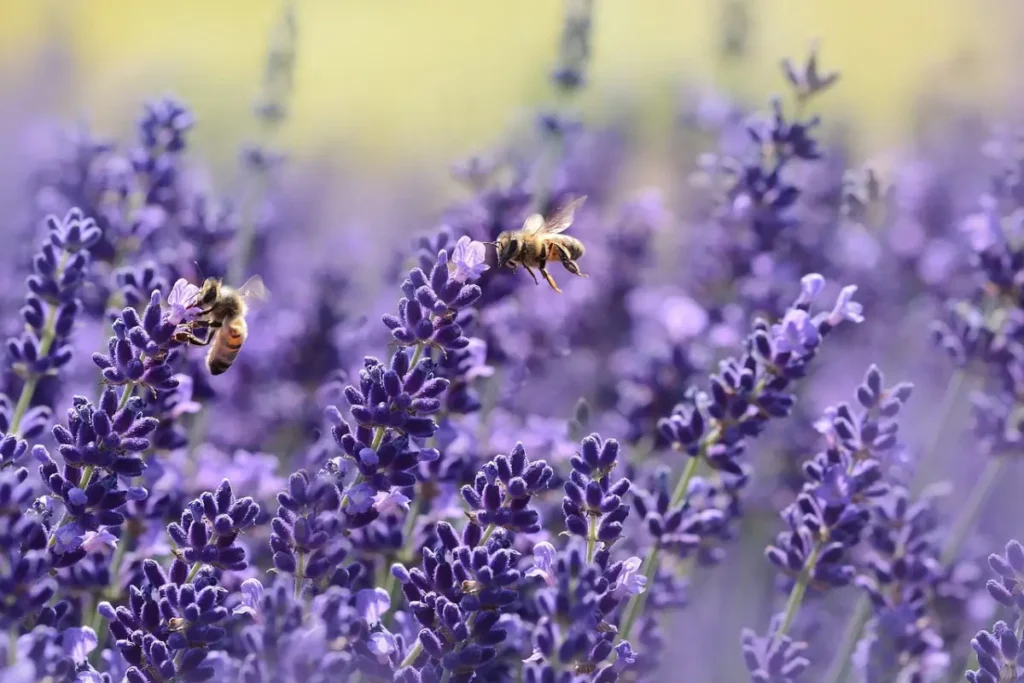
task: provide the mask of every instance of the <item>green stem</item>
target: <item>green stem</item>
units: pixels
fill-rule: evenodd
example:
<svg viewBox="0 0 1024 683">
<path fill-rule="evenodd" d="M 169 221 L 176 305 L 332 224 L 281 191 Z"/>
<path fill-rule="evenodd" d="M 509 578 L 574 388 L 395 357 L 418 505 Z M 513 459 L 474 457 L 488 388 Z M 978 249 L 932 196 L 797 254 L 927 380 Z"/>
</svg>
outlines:
<svg viewBox="0 0 1024 683">
<path fill-rule="evenodd" d="M 134 382 L 130 381 L 124 385 L 124 389 L 117 406 L 117 411 L 123 410 L 132 395 L 136 386 Z"/>
<path fill-rule="evenodd" d="M 402 532 L 403 542 L 408 543 L 415 529 L 417 519 L 419 515 L 422 503 L 422 492 L 415 492 L 413 502 L 408 512 Z M 393 605 L 397 597 L 397 593 L 398 581 L 388 567 L 384 567 L 385 573 L 383 584 L 383 588 L 388 594 Z"/>
<path fill-rule="evenodd" d="M 193 566 L 190 571 L 186 578 L 185 583 L 191 583 L 196 577 L 203 565 L 203 563 L 197 561 Z"/>
<path fill-rule="evenodd" d="M 821 544 L 816 544 L 805 561 L 804 566 L 792 589 L 787 603 L 782 622 L 773 639 L 776 643 L 788 632 L 799 610 L 808 586 L 821 549 Z"/>
<path fill-rule="evenodd" d="M 410 360 L 409 368 L 415 368 L 422 356 L 425 345 L 423 344 L 416 344 L 413 354 Z M 429 317 L 432 319 L 432 315 Z"/>
<path fill-rule="evenodd" d="M 962 543 L 974 525 L 985 501 L 991 489 L 999 478 L 1006 463 L 1006 457 L 990 457 L 984 470 L 975 484 L 952 527 L 940 558 L 941 565 L 949 565 L 956 557 Z"/>
<path fill-rule="evenodd" d="M 931 432 L 931 438 L 926 444 L 916 465 L 914 475 L 910 485 L 912 497 L 916 497 L 924 483 L 924 477 L 928 472 L 930 462 L 937 454 L 941 445 L 945 440 L 951 416 L 964 387 L 967 374 L 966 369 L 960 368 L 955 371 L 948 383 L 938 410 L 933 419 L 934 428 Z"/>
<path fill-rule="evenodd" d="M 24 384 L 12 416 L 9 430 L 10 434 L 17 434 L 21 423 L 30 406 L 39 382 L 39 377 L 30 377 Z M 40 340 L 39 357 L 47 356 L 55 340 L 56 331 L 55 326 L 58 309 L 58 305 L 50 304 Z M 68 258 L 68 253 L 64 252 L 60 259 L 53 278 L 60 281 Z"/>
<path fill-rule="evenodd" d="M 383 440 L 385 435 L 386 429 L 385 427 L 377 427 L 375 431 L 373 439 L 370 448 L 376 451 L 380 446 Z"/>
<path fill-rule="evenodd" d="M 648 589 L 636 595 L 632 596 L 626 608 L 625 615 L 619 633 L 619 640 L 627 640 L 632 629 L 643 610 L 646 602 L 648 593 L 653 584 L 654 579 L 657 573 L 660 550 L 659 544 L 654 544 L 643 561 Z M 689 459 L 675 488 L 670 506 L 675 507 L 683 501 L 686 495 L 690 482 L 695 475 L 704 450 L 702 448 L 702 454 Z"/>
<path fill-rule="evenodd" d="M 586 554 L 586 561 L 588 565 L 592 563 L 597 539 L 597 516 L 590 514 L 588 524 L 588 530 Z"/>
<path fill-rule="evenodd" d="M 125 526 L 125 531 L 119 540 L 110 564 L 109 570 L 111 577 L 110 583 L 99 593 L 99 599 L 102 599 L 117 591 L 119 580 L 119 569 L 127 550 L 133 539 L 132 524 L 130 520 Z M 98 639 L 98 646 L 90 656 L 90 661 L 98 662 L 98 658 L 103 649 L 107 634 L 106 621 L 100 614 L 98 610 L 94 608 L 90 620 L 90 626 L 96 634 Z M 92 654 L 96 654 L 96 659 L 92 660 Z"/>
<path fill-rule="evenodd" d="M 15 407 L 10 426 L 10 433 L 17 434 L 21 423 L 30 405 L 39 382 L 38 378 L 32 377 L 25 382 L 17 403 Z M 47 331 L 51 327 L 49 318 L 47 324 Z M 43 345 L 48 341 L 44 335 Z M 45 355 L 45 350 L 40 355 Z"/>
<path fill-rule="evenodd" d="M 298 601 L 301 595 L 304 578 L 305 560 L 305 553 L 298 551 L 298 556 L 297 567 L 295 575 L 294 594 L 295 601 Z"/>
<path fill-rule="evenodd" d="M 400 664 L 400 667 L 404 667 L 411 666 L 422 652 L 423 650 L 422 645 L 418 639 L 417 640 L 414 646 Z"/>
<path fill-rule="evenodd" d="M 967 371 L 959 367 L 953 374 L 948 383 L 934 420 L 935 427 L 918 460 L 909 488 L 913 498 L 917 497 L 924 485 L 931 461 L 936 455 L 941 445 L 946 439 L 950 418 L 964 388 L 967 375 Z M 824 683 L 839 683 L 845 679 L 853 653 L 871 613 L 870 599 L 862 593 L 857 599 L 853 612 L 848 621 L 841 641 L 824 679 Z"/>
</svg>

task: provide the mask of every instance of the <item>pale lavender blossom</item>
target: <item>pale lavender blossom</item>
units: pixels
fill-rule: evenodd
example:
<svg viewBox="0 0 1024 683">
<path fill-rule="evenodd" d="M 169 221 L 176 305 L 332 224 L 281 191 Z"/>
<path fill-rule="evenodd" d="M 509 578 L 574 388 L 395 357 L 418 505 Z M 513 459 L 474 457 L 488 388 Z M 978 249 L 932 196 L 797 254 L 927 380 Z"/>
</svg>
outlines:
<svg viewBox="0 0 1024 683">
<path fill-rule="evenodd" d="M 811 301 L 824 289 L 826 282 L 825 278 L 821 274 L 815 273 L 811 273 L 802 277 L 800 282 L 801 286 L 801 291 L 798 301 L 801 303 L 806 303 Z"/>
<path fill-rule="evenodd" d="M 531 578 L 536 577 L 542 578 L 549 585 L 554 585 L 555 580 L 554 573 L 556 551 L 553 545 L 547 542 L 540 542 L 535 545 L 533 550 L 534 560 L 534 566 L 526 572 L 526 576 Z"/>
<path fill-rule="evenodd" d="M 350 513 L 362 513 L 367 511 L 373 506 L 376 493 L 375 489 L 371 485 L 363 482 L 351 486 L 347 493 L 347 501 L 345 506 L 345 510 Z"/>
<path fill-rule="evenodd" d="M 78 522 L 72 522 L 60 526 L 54 534 L 55 542 L 55 547 L 59 553 L 66 553 L 74 551 L 81 547 L 85 539 L 85 531 Z"/>
<path fill-rule="evenodd" d="M 639 557 L 634 556 L 624 561 L 622 571 L 615 586 L 614 591 L 618 596 L 635 595 L 644 592 L 647 582 L 646 576 L 639 572 L 642 562 Z"/>
<path fill-rule="evenodd" d="M 391 605 L 391 599 L 387 592 L 381 588 L 376 588 L 372 589 L 363 589 L 356 593 L 356 608 L 358 612 L 371 628 L 375 626 L 380 622 L 382 615 L 390 609 Z"/>
<path fill-rule="evenodd" d="M 117 537 L 105 529 L 98 531 L 89 531 L 84 535 L 81 547 L 88 553 L 98 552 L 104 549 L 112 549 L 116 548 L 118 541 Z"/>
<path fill-rule="evenodd" d="M 827 318 L 829 323 L 834 326 L 839 324 L 845 320 L 848 320 L 854 323 L 860 323 L 864 321 L 863 308 L 860 303 L 853 301 L 853 297 L 857 291 L 858 287 L 854 285 L 850 285 L 843 288 L 837 298 L 835 306 Z"/>
<path fill-rule="evenodd" d="M 486 247 L 483 243 L 471 240 L 469 236 L 462 236 L 457 242 L 452 253 L 448 266 L 454 280 L 461 282 L 465 282 L 478 279 L 489 267 L 485 262 L 486 254 Z"/>
<path fill-rule="evenodd" d="M 166 314 L 166 320 L 176 325 L 192 321 L 201 313 L 202 309 L 195 305 L 200 288 L 182 278 L 176 281 L 167 297 L 167 303 L 169 310 Z"/>
<path fill-rule="evenodd" d="M 780 352 L 792 352 L 815 344 L 820 335 L 816 326 L 808 313 L 801 309 L 793 308 L 788 310 L 780 323 L 772 325 L 771 329 L 776 350 Z"/>
<path fill-rule="evenodd" d="M 389 656 L 395 651 L 396 647 L 394 636 L 387 631 L 373 632 L 369 638 L 367 646 L 369 650 L 376 658 L 379 663 L 386 664 L 389 660 Z"/>
<path fill-rule="evenodd" d="M 232 612 L 235 615 L 245 615 L 249 616 L 259 624 L 262 620 L 262 614 L 260 610 L 260 603 L 265 589 L 259 579 L 251 578 L 243 581 L 240 588 L 240 592 L 242 597 L 242 603 L 234 608 Z"/>
<path fill-rule="evenodd" d="M 87 626 L 85 627 L 76 627 L 65 629 L 62 633 L 62 645 L 66 654 L 77 664 L 81 664 L 87 660 L 89 654 L 97 647 L 98 641 L 95 631 L 91 628 Z"/>
<path fill-rule="evenodd" d="M 374 506 L 381 515 L 397 515 L 404 511 L 408 511 L 411 499 L 405 495 L 397 487 L 387 491 L 380 491 L 374 497 Z"/>
</svg>

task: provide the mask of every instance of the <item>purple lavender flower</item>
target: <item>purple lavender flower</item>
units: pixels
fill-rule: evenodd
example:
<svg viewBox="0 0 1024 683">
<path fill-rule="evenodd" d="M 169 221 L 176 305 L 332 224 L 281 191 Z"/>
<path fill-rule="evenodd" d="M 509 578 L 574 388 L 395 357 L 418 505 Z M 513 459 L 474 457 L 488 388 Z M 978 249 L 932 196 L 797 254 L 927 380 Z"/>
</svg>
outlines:
<svg viewBox="0 0 1024 683">
<path fill-rule="evenodd" d="M 7 346 L 9 361 L 16 375 L 23 380 L 20 397 L 4 432 L 17 435 L 24 432 L 22 421 L 36 433 L 44 424 L 49 412 L 29 411 L 37 387 L 44 376 L 55 372 L 69 363 L 72 357 L 69 338 L 81 306 L 79 292 L 87 276 L 90 260 L 88 249 L 100 239 L 101 234 L 94 221 L 77 209 L 70 209 L 62 220 L 50 215 L 46 220 L 49 234 L 40 251 L 33 259 L 33 274 L 27 278 L 29 293 L 20 312 L 27 330 L 18 337 L 8 339 Z"/>
<path fill-rule="evenodd" d="M 994 554 L 989 555 L 989 565 L 998 578 L 988 582 L 987 587 L 991 596 L 1012 610 L 1012 617 L 1009 624 L 1001 620 L 996 622 L 991 630 L 980 630 L 970 643 L 977 655 L 979 669 L 966 672 L 966 679 L 971 683 L 999 683 L 1003 681 L 1018 681 L 1024 673 L 1024 664 L 1021 660 L 1024 647 L 1021 636 L 1014 630 L 1019 628 L 1022 617 L 1022 601 L 1020 597 L 1020 580 L 1024 575 L 1024 549 L 1019 542 L 1012 540 L 1006 544 L 1004 555 Z"/>
<path fill-rule="evenodd" d="M 452 279 L 459 282 L 465 282 L 478 279 L 482 273 L 490 267 L 485 263 L 486 249 L 485 245 L 479 242 L 473 241 L 467 236 L 463 236 L 457 241 L 448 264 Z"/>
<path fill-rule="evenodd" d="M 201 311 L 201 307 L 195 305 L 198 300 L 199 288 L 184 279 L 178 279 L 167 296 L 167 304 L 170 309 L 163 317 L 166 321 L 176 326 L 194 320 Z"/>
<path fill-rule="evenodd" d="M 613 481 L 611 472 L 617 464 L 619 444 L 613 439 L 604 442 L 598 434 L 591 434 L 582 441 L 580 454 L 571 458 L 572 473 L 564 485 L 566 495 L 561 505 L 569 533 L 583 537 L 587 542 L 587 562 L 592 560 L 595 544 L 599 542 L 607 549 L 621 537 L 624 522 L 629 513 L 629 506 L 623 504 L 622 499 L 630 489 L 630 480 L 623 478 Z"/>
<path fill-rule="evenodd" d="M 420 268 L 414 268 L 401 286 L 405 296 L 399 301 L 399 316 L 385 315 L 383 321 L 390 330 L 395 341 L 402 346 L 425 345 L 438 348 L 443 351 L 463 349 L 469 342 L 463 335 L 461 326 L 453 320 L 457 312 L 474 304 L 482 296 L 480 287 L 468 284 L 449 273 L 449 260 L 447 252 L 440 251 L 428 277 Z M 456 264 L 456 273 L 461 273 L 461 266 Z"/>
<path fill-rule="evenodd" d="M 146 308 L 141 317 L 131 308 L 126 308 L 113 324 L 114 336 L 109 339 L 107 354 L 94 353 L 93 362 L 101 369 L 105 381 L 112 386 L 124 386 L 126 395 L 137 385 L 147 387 L 156 395 L 176 389 L 175 370 L 169 362 L 171 351 L 182 344 L 174 337 L 178 326 L 162 311 L 160 292 L 154 291 Z"/>
<path fill-rule="evenodd" d="M 492 528 L 499 527 L 529 533 L 539 531 L 539 513 L 528 506 L 534 495 L 548 487 L 554 472 L 544 461 L 530 461 L 520 442 L 508 456 L 499 455 L 485 465 L 475 478 L 473 486 L 464 486 L 461 491 L 463 497 L 472 509 L 470 517 L 474 523 Z"/>
<path fill-rule="evenodd" d="M 259 507 L 250 497 L 236 498 L 229 481 L 225 479 L 215 492 L 206 492 L 191 502 L 181 515 L 180 522 L 171 523 L 166 529 L 176 547 L 175 556 L 191 565 L 193 572 L 204 565 L 237 571 L 247 568 L 244 546 L 236 542 L 241 532 L 254 524 L 259 513 Z"/>
</svg>

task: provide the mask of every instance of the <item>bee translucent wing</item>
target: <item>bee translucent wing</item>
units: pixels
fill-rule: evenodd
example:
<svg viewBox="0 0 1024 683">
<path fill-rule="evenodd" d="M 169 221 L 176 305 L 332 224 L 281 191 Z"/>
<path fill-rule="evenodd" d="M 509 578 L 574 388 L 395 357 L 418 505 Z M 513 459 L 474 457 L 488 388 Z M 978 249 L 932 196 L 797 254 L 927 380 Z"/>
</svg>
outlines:
<svg viewBox="0 0 1024 683">
<path fill-rule="evenodd" d="M 543 216 L 539 214 L 531 214 L 526 220 L 523 225 L 522 232 L 528 235 L 537 233 L 543 229 L 545 224 Z"/>
<path fill-rule="evenodd" d="M 557 211 L 541 228 L 540 233 L 545 234 L 557 234 L 566 230 L 571 224 L 573 220 L 575 211 L 584 203 L 587 195 L 583 195 L 570 202 Z"/>
<path fill-rule="evenodd" d="M 237 290 L 238 294 L 249 303 L 262 303 L 267 301 L 269 297 L 269 292 L 265 286 L 262 278 L 258 275 L 253 275 Z"/>
</svg>

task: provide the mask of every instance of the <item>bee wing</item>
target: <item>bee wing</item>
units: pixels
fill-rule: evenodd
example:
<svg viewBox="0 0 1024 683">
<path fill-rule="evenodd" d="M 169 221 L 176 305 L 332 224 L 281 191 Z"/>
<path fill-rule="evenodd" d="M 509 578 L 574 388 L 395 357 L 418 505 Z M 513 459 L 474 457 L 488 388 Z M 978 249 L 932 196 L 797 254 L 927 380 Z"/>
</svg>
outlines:
<svg viewBox="0 0 1024 683">
<path fill-rule="evenodd" d="M 262 279 L 259 275 L 253 275 L 243 284 L 237 290 L 238 294 L 245 300 L 247 304 L 256 303 L 265 303 L 269 298 L 269 293 Z"/>
<path fill-rule="evenodd" d="M 571 224 L 573 220 L 575 211 L 583 204 L 586 199 L 586 195 L 583 195 L 570 202 L 557 211 L 542 227 L 539 232 L 542 234 L 557 234 L 566 230 Z"/>
<path fill-rule="evenodd" d="M 545 222 L 543 216 L 539 214 L 532 214 L 525 220 L 522 231 L 525 235 L 532 235 L 540 232 L 544 227 Z"/>
</svg>

